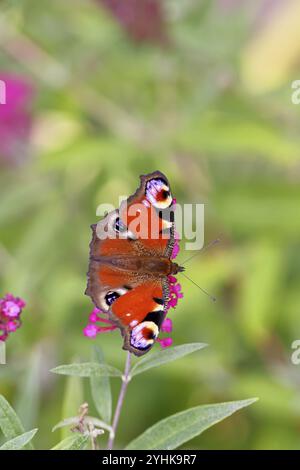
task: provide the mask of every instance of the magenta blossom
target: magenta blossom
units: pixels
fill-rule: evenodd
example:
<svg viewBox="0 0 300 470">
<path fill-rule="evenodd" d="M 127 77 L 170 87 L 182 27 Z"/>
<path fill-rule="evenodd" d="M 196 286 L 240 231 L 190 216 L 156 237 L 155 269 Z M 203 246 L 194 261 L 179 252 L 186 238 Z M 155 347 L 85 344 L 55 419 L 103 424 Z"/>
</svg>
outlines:
<svg viewBox="0 0 300 470">
<path fill-rule="evenodd" d="M 95 308 L 91 313 L 89 317 L 89 322 L 87 326 L 85 327 L 83 331 L 85 336 L 94 339 L 98 334 L 115 330 L 117 327 L 113 322 L 106 317 L 100 316 L 100 314 L 106 314 L 102 310 Z M 98 323 L 103 323 L 107 325 L 109 326 L 99 326 Z"/>
<path fill-rule="evenodd" d="M 171 319 L 167 318 L 165 318 L 161 326 L 161 332 L 164 333 L 171 333 L 173 328 L 172 321 Z M 171 337 L 166 337 L 162 339 L 160 338 L 158 338 L 158 342 L 162 348 L 166 348 L 172 345 L 172 341 L 173 342 Z"/>
<path fill-rule="evenodd" d="M 101 310 L 96 308 L 91 312 L 89 318 L 89 322 L 87 326 L 83 330 L 85 336 L 91 339 L 95 339 L 98 334 L 112 331 L 116 329 L 117 327 L 113 322 L 106 317 L 100 315 L 106 313 Z M 172 319 L 166 318 L 163 322 L 161 328 L 161 332 L 166 333 L 171 333 L 172 329 Z M 172 345 L 172 338 L 168 337 L 157 340 L 163 349 Z M 109 326 L 99 326 L 98 323 L 103 323 Z"/>
<path fill-rule="evenodd" d="M 171 308 L 176 308 L 179 299 L 183 297 L 182 288 L 180 283 L 178 282 L 176 277 L 172 275 L 168 277 L 169 285 L 169 300 L 167 308 L 168 310 Z"/>
<path fill-rule="evenodd" d="M 173 342 L 172 338 L 171 337 L 167 337 L 163 339 L 159 339 L 156 341 L 158 341 L 162 348 L 166 348 L 171 346 Z"/>
<path fill-rule="evenodd" d="M 170 318 L 165 318 L 165 319 L 162 324 L 161 329 L 162 332 L 169 333 L 171 332 L 173 328 L 172 321 Z"/>
<path fill-rule="evenodd" d="M 32 125 L 32 116 L 31 111 L 33 96 L 33 88 L 23 78 L 0 72 L 0 79 L 3 84 L 2 90 L 2 94 L 5 94 L 5 102 L 0 103 L 0 161 L 5 164 L 13 166 L 22 162 L 27 154 L 29 137 Z"/>
<path fill-rule="evenodd" d="M 14 332 L 21 326 L 21 322 L 20 318 L 22 311 L 26 304 L 21 298 L 15 297 L 11 294 L 7 294 L 5 297 L 0 299 L 0 341 L 6 341 L 10 333 Z"/>
</svg>

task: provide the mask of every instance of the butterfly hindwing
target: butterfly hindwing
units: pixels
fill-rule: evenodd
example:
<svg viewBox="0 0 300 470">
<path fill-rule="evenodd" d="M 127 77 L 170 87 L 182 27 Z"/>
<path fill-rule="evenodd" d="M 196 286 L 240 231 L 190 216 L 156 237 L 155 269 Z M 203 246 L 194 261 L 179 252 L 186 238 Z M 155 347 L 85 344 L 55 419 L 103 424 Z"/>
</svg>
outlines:
<svg viewBox="0 0 300 470">
<path fill-rule="evenodd" d="M 153 345 L 159 334 L 160 328 L 165 316 L 165 299 L 168 294 L 165 290 L 169 288 L 161 281 L 148 281 L 141 284 L 116 300 L 113 304 L 111 310 L 113 317 L 121 328 L 124 338 L 124 349 L 128 350 L 139 356 L 145 354 Z"/>
</svg>

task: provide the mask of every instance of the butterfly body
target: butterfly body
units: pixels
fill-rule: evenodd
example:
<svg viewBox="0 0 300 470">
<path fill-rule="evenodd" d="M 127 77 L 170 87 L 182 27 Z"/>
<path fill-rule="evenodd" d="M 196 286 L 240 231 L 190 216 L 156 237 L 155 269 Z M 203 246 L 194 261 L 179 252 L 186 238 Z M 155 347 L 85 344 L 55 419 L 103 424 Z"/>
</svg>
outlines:
<svg viewBox="0 0 300 470">
<path fill-rule="evenodd" d="M 123 270 L 128 272 L 137 273 L 142 276 L 157 277 L 164 277 L 168 276 L 172 274 L 177 274 L 181 269 L 178 264 L 173 262 L 169 259 L 165 257 L 155 257 L 150 255 L 148 256 L 143 256 L 139 257 L 133 256 L 103 256 L 98 258 L 94 257 L 93 260 L 104 265 L 109 266 L 116 269 Z"/>
<path fill-rule="evenodd" d="M 86 294 L 91 297 L 96 307 L 107 313 L 120 329 L 124 338 L 123 348 L 139 356 L 146 353 L 153 345 L 158 336 L 161 325 L 165 317 L 169 298 L 169 289 L 168 276 L 178 273 L 182 268 L 172 261 L 171 257 L 175 241 L 174 230 L 174 214 L 170 217 L 172 213 L 173 201 L 167 177 L 158 171 L 148 175 L 141 176 L 141 184 L 135 194 L 122 204 L 118 210 L 113 211 L 97 224 L 92 226 L 93 235 L 90 247 L 90 261 Z"/>
</svg>

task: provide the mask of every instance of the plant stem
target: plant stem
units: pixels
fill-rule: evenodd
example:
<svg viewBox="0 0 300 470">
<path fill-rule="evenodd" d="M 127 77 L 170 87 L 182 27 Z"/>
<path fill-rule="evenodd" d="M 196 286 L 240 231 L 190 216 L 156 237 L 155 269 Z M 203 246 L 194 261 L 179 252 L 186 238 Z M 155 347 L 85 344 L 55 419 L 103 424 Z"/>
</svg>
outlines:
<svg viewBox="0 0 300 470">
<path fill-rule="evenodd" d="M 112 426 L 112 432 L 110 435 L 107 448 L 112 451 L 114 444 L 115 436 L 117 429 L 122 408 L 124 400 L 128 385 L 131 379 L 130 375 L 131 357 L 131 353 L 127 352 L 124 374 L 122 377 L 122 384 L 115 411 Z"/>
</svg>

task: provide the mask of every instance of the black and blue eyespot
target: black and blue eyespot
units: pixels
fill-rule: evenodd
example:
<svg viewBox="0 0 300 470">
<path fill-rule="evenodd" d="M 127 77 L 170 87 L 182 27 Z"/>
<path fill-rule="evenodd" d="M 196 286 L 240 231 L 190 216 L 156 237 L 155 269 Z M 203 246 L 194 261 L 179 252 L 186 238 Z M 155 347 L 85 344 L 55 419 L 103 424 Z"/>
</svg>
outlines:
<svg viewBox="0 0 300 470">
<path fill-rule="evenodd" d="M 117 292 L 113 291 L 109 291 L 105 296 L 105 301 L 108 306 L 111 306 L 113 302 L 119 298 L 121 294 L 120 294 Z"/>
<path fill-rule="evenodd" d="M 113 290 L 110 290 L 105 293 L 102 294 L 99 302 L 102 309 L 107 312 L 115 301 L 117 301 L 118 298 L 127 293 L 129 289 L 125 287 L 121 287 Z"/>
<path fill-rule="evenodd" d="M 112 226 L 114 231 L 119 234 L 121 238 L 126 238 L 131 241 L 132 240 L 136 240 L 136 236 L 129 230 L 119 217 L 117 217 L 113 223 Z"/>
<path fill-rule="evenodd" d="M 171 206 L 173 199 L 171 194 L 170 189 L 166 181 L 160 177 L 158 178 L 154 178 L 150 180 L 146 183 L 145 195 L 150 204 L 152 204 L 155 208 L 160 209 L 165 209 Z"/>
<path fill-rule="evenodd" d="M 126 227 L 119 217 L 117 217 L 114 223 L 113 228 L 115 231 L 115 232 L 119 233 L 126 232 L 127 228 Z"/>
</svg>

